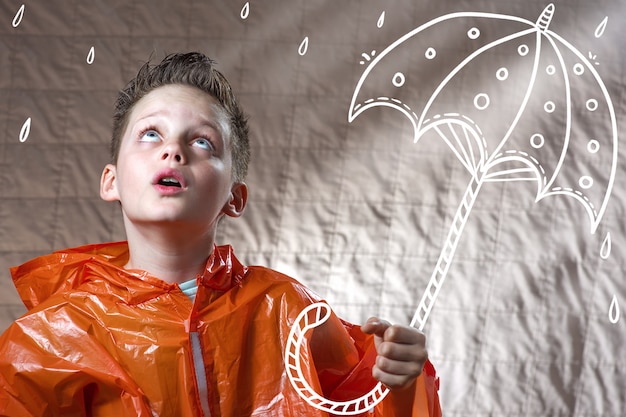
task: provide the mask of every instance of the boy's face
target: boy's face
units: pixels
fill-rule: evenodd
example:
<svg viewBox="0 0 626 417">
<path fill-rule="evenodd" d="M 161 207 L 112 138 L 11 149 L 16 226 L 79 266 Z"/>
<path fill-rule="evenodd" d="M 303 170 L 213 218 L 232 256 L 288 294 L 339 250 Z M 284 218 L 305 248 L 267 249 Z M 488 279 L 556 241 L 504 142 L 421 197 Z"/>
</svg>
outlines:
<svg viewBox="0 0 626 417">
<path fill-rule="evenodd" d="M 153 90 L 136 103 L 129 117 L 127 126 L 122 138 L 117 164 L 105 166 L 101 182 L 101 197 L 108 201 L 120 201 L 126 221 L 136 225 L 147 223 L 158 224 L 164 227 L 177 227 L 185 223 L 200 233 L 213 231 L 222 213 L 234 217 L 241 215 L 246 202 L 247 190 L 244 183 L 233 183 L 231 145 L 228 138 L 222 133 L 221 113 L 216 100 L 205 92 L 190 86 L 168 85 Z"/>
</svg>

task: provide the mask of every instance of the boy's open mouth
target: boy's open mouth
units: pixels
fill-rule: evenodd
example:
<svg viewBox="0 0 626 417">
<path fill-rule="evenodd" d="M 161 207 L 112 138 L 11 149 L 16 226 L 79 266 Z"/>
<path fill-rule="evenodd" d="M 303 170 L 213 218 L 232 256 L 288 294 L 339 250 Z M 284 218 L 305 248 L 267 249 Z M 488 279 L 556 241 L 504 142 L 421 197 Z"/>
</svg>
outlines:
<svg viewBox="0 0 626 417">
<path fill-rule="evenodd" d="M 170 177 L 165 177 L 160 179 L 157 183 L 157 184 L 170 187 L 175 187 L 182 188 L 181 184 L 180 183 L 177 179 Z"/>
<path fill-rule="evenodd" d="M 174 169 L 165 169 L 158 172 L 153 179 L 152 183 L 155 185 L 172 189 L 182 189 L 186 188 L 186 182 L 184 176 L 178 171 Z"/>
</svg>

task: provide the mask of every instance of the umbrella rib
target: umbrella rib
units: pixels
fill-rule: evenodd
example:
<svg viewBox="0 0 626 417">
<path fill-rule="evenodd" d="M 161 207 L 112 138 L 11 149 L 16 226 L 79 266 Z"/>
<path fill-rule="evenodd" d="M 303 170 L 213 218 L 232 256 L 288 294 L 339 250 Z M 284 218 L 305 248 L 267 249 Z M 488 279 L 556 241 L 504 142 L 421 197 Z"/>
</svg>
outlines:
<svg viewBox="0 0 626 417">
<path fill-rule="evenodd" d="M 467 161 L 466 166 L 469 167 L 469 165 L 473 162 L 469 155 L 467 153 L 466 147 L 462 142 L 458 135 L 452 122 L 448 122 L 447 124 L 455 140 L 455 141 L 462 152 L 463 154 L 464 160 Z M 467 144 L 470 148 L 471 150 L 471 144 L 467 143 Z M 473 173 L 475 171 L 471 170 L 469 172 Z"/>
<path fill-rule="evenodd" d="M 470 136 L 469 137 L 470 131 L 467 127 L 467 126 L 463 125 L 463 131 L 470 155 L 469 154 L 470 161 L 472 164 L 473 171 L 471 172 L 476 172 L 477 168 L 476 161 Z"/>
<path fill-rule="evenodd" d="M 484 180 L 493 182 L 496 181 L 513 181 L 528 180 L 537 181 L 536 171 L 530 168 L 518 168 L 516 169 L 503 170 L 492 173 L 488 173 L 484 176 Z M 501 178 L 509 175 L 520 174 L 522 173 L 529 173 L 534 175 L 527 177 L 505 178 Z"/>
<path fill-rule="evenodd" d="M 439 127 L 439 125 L 435 125 L 434 128 L 443 140 L 447 143 L 449 147 L 452 151 L 465 167 L 469 172 L 472 172 L 470 167 L 467 162 L 462 156 L 456 148 L 450 141 L 448 137 L 443 133 Z M 450 125 L 449 121 L 447 124 Z"/>
</svg>

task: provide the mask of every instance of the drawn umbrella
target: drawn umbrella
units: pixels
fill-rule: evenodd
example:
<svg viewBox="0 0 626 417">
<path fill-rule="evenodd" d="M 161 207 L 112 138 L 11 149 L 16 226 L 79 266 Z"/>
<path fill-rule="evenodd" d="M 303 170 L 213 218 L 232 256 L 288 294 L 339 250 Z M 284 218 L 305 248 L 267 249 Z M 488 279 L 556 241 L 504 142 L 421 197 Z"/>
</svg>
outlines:
<svg viewBox="0 0 626 417">
<path fill-rule="evenodd" d="M 444 141 L 472 177 L 457 210 L 433 273 L 410 325 L 423 329 L 447 274 L 465 225 L 482 186 L 489 181 L 532 181 L 536 183 L 536 201 L 555 195 L 572 197 L 583 204 L 590 219 L 591 234 L 595 232 L 607 206 L 614 180 L 617 160 L 617 130 L 614 109 L 608 92 L 593 64 L 569 42 L 548 28 L 555 10 L 554 4 L 549 4 L 535 22 L 514 16 L 473 12 L 449 14 L 431 21 L 406 34 L 379 53 L 363 54 L 363 64 L 368 64 L 355 89 L 349 111 L 348 121 L 352 122 L 366 110 L 376 106 L 385 106 L 398 110 L 408 117 L 414 128 L 414 142 L 433 130 Z M 435 86 L 434 90 L 426 91 L 426 86 Z"/>
<path fill-rule="evenodd" d="M 617 128 L 612 102 L 605 86 L 591 62 L 565 39 L 548 29 L 555 9 L 550 3 L 535 22 L 514 16 L 473 12 L 449 14 L 433 20 L 404 35 L 380 53 L 363 54 L 365 69 L 355 89 L 347 118 L 351 123 L 366 110 L 378 106 L 392 107 L 406 115 L 413 125 L 415 143 L 428 132 L 435 132 L 447 145 L 469 173 L 471 178 L 456 213 L 433 273 L 410 325 L 423 329 L 447 274 L 465 225 L 483 183 L 499 181 L 531 181 L 536 183 L 536 201 L 555 195 L 569 196 L 582 203 L 590 219 L 591 233 L 595 232 L 607 205 L 615 175 L 617 159 Z M 323 323 L 329 315 L 328 307 L 320 303 L 303 310 L 292 328 L 285 354 L 285 363 L 292 385 L 312 407 L 346 416 L 365 412 L 383 399 L 388 390 L 379 383 L 372 391 L 350 401 L 334 402 L 317 393 L 306 380 L 302 371 L 300 347 L 305 333 Z M 426 86 L 434 86 L 434 90 L 428 92 Z"/>
</svg>

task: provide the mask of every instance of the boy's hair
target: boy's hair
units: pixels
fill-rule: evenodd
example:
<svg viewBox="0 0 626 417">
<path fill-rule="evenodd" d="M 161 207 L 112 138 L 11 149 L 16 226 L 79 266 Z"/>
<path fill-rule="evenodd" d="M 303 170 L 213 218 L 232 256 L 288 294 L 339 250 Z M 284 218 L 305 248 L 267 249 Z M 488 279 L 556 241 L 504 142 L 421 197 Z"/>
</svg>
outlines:
<svg viewBox="0 0 626 417">
<path fill-rule="evenodd" d="M 117 162 L 123 134 L 127 126 L 129 114 L 135 104 L 143 97 L 160 86 L 175 84 L 186 85 L 195 87 L 207 93 L 216 99 L 225 112 L 230 132 L 230 139 L 233 164 L 233 177 L 235 181 L 243 181 L 247 173 L 250 155 L 247 119 L 233 93 L 230 84 L 226 79 L 215 67 L 215 62 L 203 54 L 197 52 L 169 54 L 158 64 L 152 66 L 149 60 L 139 70 L 136 77 L 128 83 L 126 87 L 119 92 L 115 105 L 111 146 L 111 155 L 113 163 Z M 227 135 L 229 132 L 221 132 Z"/>
</svg>

